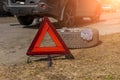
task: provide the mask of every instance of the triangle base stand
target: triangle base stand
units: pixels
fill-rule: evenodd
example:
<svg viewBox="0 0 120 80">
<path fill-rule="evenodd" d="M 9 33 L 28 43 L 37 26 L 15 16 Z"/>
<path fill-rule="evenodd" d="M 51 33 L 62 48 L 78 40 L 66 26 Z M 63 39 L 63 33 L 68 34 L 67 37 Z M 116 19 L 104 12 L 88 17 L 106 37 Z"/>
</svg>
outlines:
<svg viewBox="0 0 120 80">
<path fill-rule="evenodd" d="M 28 56 L 29 56 L 27 59 L 27 63 L 28 63 L 32 62 L 30 58 L 31 57 L 40 56 L 45 56 L 47 57 L 46 61 L 47 59 L 47 63 L 48 67 L 51 67 L 52 65 L 52 59 L 54 55 L 61 56 L 59 55 L 63 55 L 67 58 L 65 59 L 74 59 L 74 56 L 73 56 L 68 48 L 64 42 L 59 34 L 56 29 L 47 17 L 44 17 L 42 24 L 41 24 L 39 29 L 29 48 L 26 54 Z M 51 38 L 55 44 L 55 46 L 50 46 L 50 47 L 48 46 L 44 47 L 40 46 L 40 45 L 44 39 L 46 33 L 48 33 Z"/>
<path fill-rule="evenodd" d="M 47 61 L 47 67 L 52 67 L 53 61 L 52 63 L 52 58 L 54 58 L 49 55 L 48 54 L 46 59 Z M 74 56 L 71 54 L 67 54 L 66 56 L 65 54 L 65 59 L 69 59 L 70 60 L 74 59 Z M 32 63 L 31 57 L 35 57 L 33 56 L 28 56 L 26 62 L 26 63 L 30 64 L 28 63 Z"/>
</svg>

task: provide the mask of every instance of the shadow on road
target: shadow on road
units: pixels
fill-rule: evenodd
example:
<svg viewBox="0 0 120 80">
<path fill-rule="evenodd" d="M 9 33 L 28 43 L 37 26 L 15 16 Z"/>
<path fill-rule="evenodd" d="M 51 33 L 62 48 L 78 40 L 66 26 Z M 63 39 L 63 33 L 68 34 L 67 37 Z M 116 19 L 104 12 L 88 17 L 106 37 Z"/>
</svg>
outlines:
<svg viewBox="0 0 120 80">
<path fill-rule="evenodd" d="M 106 20 L 101 20 L 96 22 L 90 21 L 80 21 L 75 23 L 75 25 L 71 26 L 62 26 L 64 25 L 57 23 L 59 22 L 55 22 L 51 23 L 56 27 L 54 28 L 59 29 L 63 27 L 69 27 L 73 28 L 78 27 L 82 27 L 93 24 L 101 22 L 104 22 Z M 23 26 L 23 28 L 29 28 L 34 29 L 38 29 L 42 23 L 41 21 L 39 24 L 34 24 L 27 26 Z"/>
</svg>

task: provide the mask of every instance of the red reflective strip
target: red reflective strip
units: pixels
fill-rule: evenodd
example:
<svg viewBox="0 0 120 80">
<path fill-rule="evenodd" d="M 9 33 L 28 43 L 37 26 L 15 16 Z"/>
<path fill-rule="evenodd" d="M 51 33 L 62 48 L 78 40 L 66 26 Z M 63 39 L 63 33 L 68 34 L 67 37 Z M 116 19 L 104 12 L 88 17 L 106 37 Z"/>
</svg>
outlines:
<svg viewBox="0 0 120 80">
<path fill-rule="evenodd" d="M 45 55 L 60 54 L 70 54 L 70 51 L 69 50 L 60 36 L 57 32 L 53 25 L 51 23 L 48 18 L 44 18 L 44 19 L 35 37 L 27 52 L 27 55 L 32 55 L 30 56 L 37 55 Z M 47 47 L 40 47 L 40 45 L 45 36 L 46 32 L 47 33 L 48 31 L 48 33 L 53 41 L 54 41 L 56 45 L 55 46 Z"/>
<path fill-rule="evenodd" d="M 50 35 L 54 42 L 55 42 L 56 46 L 62 46 L 61 42 L 60 42 L 56 36 L 56 33 L 55 35 L 53 31 L 50 27 L 48 30 L 48 31 Z"/>
<path fill-rule="evenodd" d="M 48 29 L 48 25 L 47 22 L 44 26 L 44 29 L 43 27 L 44 30 L 42 30 L 40 35 L 35 45 L 35 47 L 39 47 L 40 45 L 40 44 L 45 36 L 46 33 Z"/>
<path fill-rule="evenodd" d="M 39 48 L 35 48 L 31 51 L 34 52 L 54 52 L 65 51 L 62 47 L 37 47 Z"/>
</svg>

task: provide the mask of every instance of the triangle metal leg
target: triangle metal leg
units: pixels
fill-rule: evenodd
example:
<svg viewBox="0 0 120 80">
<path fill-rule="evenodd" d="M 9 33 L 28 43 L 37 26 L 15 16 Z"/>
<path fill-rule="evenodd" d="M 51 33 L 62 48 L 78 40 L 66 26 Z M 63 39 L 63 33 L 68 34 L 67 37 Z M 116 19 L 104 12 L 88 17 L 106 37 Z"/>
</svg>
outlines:
<svg viewBox="0 0 120 80">
<path fill-rule="evenodd" d="M 75 59 L 73 55 L 71 53 L 64 56 L 66 57 L 64 58 L 69 59 Z"/>
<path fill-rule="evenodd" d="M 31 63 L 31 61 L 30 57 L 31 56 L 27 57 L 27 61 L 25 62 L 30 63 Z"/>
<path fill-rule="evenodd" d="M 50 55 L 48 55 L 47 58 L 47 65 L 48 67 L 52 67 L 52 59 Z"/>
</svg>

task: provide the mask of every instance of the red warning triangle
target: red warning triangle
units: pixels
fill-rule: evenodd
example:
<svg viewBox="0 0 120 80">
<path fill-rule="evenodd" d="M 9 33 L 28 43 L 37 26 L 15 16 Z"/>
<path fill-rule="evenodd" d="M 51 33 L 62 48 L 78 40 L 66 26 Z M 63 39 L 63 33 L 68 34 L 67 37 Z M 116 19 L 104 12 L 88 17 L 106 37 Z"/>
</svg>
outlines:
<svg viewBox="0 0 120 80">
<path fill-rule="evenodd" d="M 38 55 L 51 55 L 56 54 L 54 55 L 59 54 L 63 54 L 61 55 L 66 54 L 70 54 L 70 51 L 69 50 L 62 39 L 61 38 L 57 31 L 56 30 L 47 17 L 45 17 L 36 35 L 33 41 L 32 42 L 32 43 L 29 48 L 27 52 L 27 55 L 31 56 Z M 45 34 L 48 32 L 50 36 L 56 45 L 57 46 L 49 47 L 40 47 L 40 45 L 42 41 L 45 36 Z"/>
</svg>

